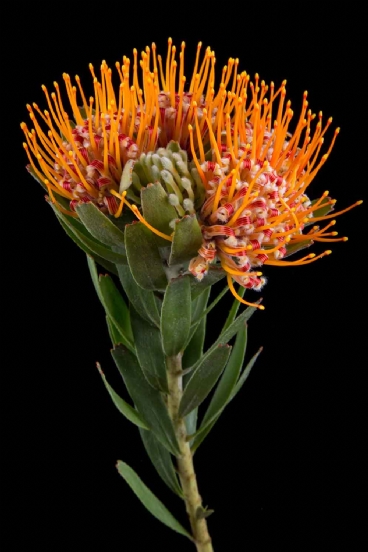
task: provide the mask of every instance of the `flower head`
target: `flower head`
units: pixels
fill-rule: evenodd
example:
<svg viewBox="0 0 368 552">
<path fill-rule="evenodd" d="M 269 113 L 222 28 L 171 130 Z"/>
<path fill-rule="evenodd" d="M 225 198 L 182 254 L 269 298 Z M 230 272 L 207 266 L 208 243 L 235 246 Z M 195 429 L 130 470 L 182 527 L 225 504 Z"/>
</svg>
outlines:
<svg viewBox="0 0 368 552">
<path fill-rule="evenodd" d="M 332 120 L 323 121 L 322 112 L 316 117 L 308 107 L 307 92 L 303 95 L 300 113 L 295 116 L 286 95 L 285 80 L 277 90 L 272 82 L 269 86 L 256 75 L 253 83 L 248 74 L 238 70 L 239 60 L 230 58 L 222 73 L 220 85 L 215 87 L 215 53 L 208 47 L 202 57 L 199 42 L 192 77 L 187 80 L 184 74 L 184 42 L 176 62 L 176 49 L 169 38 L 166 62 L 157 54 L 155 44 L 143 51 L 139 63 L 137 50 L 133 50 L 133 61 L 124 56 L 122 65 L 116 62 L 116 76 L 121 80 L 117 89 L 113 85 L 113 70 L 103 61 L 98 75 L 90 64 L 94 94 L 87 99 L 77 75 L 74 84 L 68 74 L 63 75 L 69 105 L 65 104 L 58 83 L 54 83 L 55 90 L 51 93 L 42 85 L 49 109 L 43 111 L 35 104 L 27 106 L 34 129 L 29 130 L 25 123 L 20 124 L 27 140 L 24 144 L 32 171 L 45 186 L 57 208 L 70 216 L 76 216 L 75 207 L 79 202 L 92 202 L 110 215 L 119 217 L 125 204 L 153 231 L 171 240 L 148 223 L 139 211 L 141 187 L 160 181 L 179 217 L 196 212 L 202 228 L 203 242 L 197 257 L 191 260 L 188 269 L 198 280 L 204 277 L 212 263 L 220 263 L 227 274 L 229 287 L 237 298 L 248 305 L 234 290 L 233 279 L 245 288 L 260 290 L 266 282 L 258 268 L 265 264 L 282 266 L 307 264 L 330 253 L 329 249 L 317 257 L 313 253 L 293 262 L 283 261 L 286 256 L 315 242 L 346 241 L 331 230 L 335 216 L 352 208 L 360 201 L 340 213 L 328 214 L 335 202 L 325 191 L 317 201 L 310 201 L 308 187 L 329 156 L 339 131 L 335 131 L 325 147 L 324 143 Z M 70 202 L 67 209 L 57 198 L 64 197 Z M 314 223 L 328 221 L 322 228 Z M 290 127 L 293 118 L 296 122 L 292 133 Z M 311 224 L 313 229 L 304 231 Z"/>
</svg>

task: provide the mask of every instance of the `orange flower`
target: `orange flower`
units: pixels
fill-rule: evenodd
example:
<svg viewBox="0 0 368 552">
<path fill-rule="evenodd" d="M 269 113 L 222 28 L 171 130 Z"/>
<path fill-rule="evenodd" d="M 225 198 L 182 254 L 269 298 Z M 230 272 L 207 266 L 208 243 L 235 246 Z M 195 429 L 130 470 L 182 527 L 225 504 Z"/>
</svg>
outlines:
<svg viewBox="0 0 368 552">
<path fill-rule="evenodd" d="M 330 219 L 356 206 L 359 202 L 338 213 L 328 214 L 335 202 L 325 191 L 317 201 L 311 202 L 307 194 L 308 187 L 329 156 L 339 132 L 337 128 L 323 156 L 324 140 L 332 118 L 323 123 L 321 112 L 317 117 L 308 109 L 307 92 L 303 95 L 302 106 L 292 133 L 289 126 L 294 116 L 290 101 L 286 101 L 286 80 L 276 91 L 273 82 L 269 87 L 256 75 L 253 83 L 247 73 L 238 71 L 239 60 L 230 58 L 223 70 L 220 85 L 215 89 L 215 54 L 209 47 L 201 60 L 199 42 L 192 77 L 187 81 L 184 75 L 184 42 L 176 62 L 176 49 L 169 38 L 166 62 L 157 56 L 155 44 L 141 53 L 139 64 L 137 51 L 133 49 L 133 64 L 124 56 L 122 65 L 115 63 L 120 84 L 117 90 L 113 85 L 113 72 L 103 60 L 99 78 L 90 64 L 95 94 L 87 100 L 78 76 L 74 86 L 68 74 L 63 75 L 69 104 L 66 111 L 58 83 L 54 83 L 55 91 L 51 93 L 42 85 L 49 110 L 42 111 L 36 104 L 27 106 L 34 129 L 29 130 L 25 123 L 20 124 L 26 138 L 24 145 L 33 171 L 45 186 L 56 206 L 69 216 L 75 216 L 75 203 L 91 201 L 112 215 L 120 216 L 124 203 L 155 232 L 161 234 L 145 221 L 138 209 L 140 188 L 153 179 L 161 181 L 179 215 L 196 210 L 202 227 L 203 244 L 188 268 L 199 280 L 207 273 L 210 263 L 219 262 L 227 274 L 229 288 L 239 300 L 247 304 L 234 290 L 233 279 L 243 287 L 259 290 L 265 282 L 258 268 L 264 264 L 283 266 L 307 264 L 329 254 L 330 249 L 317 256 L 312 253 L 294 262 L 281 260 L 289 254 L 316 241 L 346 241 L 330 229 L 336 222 Z M 179 160 L 172 155 L 162 164 L 162 150 L 172 141 L 177 142 L 183 155 Z M 148 169 L 139 174 L 136 163 L 155 153 L 161 154 L 154 161 L 149 157 Z M 59 196 L 69 199 L 70 210 L 60 204 Z M 124 167 L 129 171 L 128 185 L 124 177 Z M 330 221 L 321 229 L 315 222 Z M 305 227 L 312 224 L 312 229 L 303 234 Z M 148 170 L 155 162 L 156 170 Z"/>
</svg>

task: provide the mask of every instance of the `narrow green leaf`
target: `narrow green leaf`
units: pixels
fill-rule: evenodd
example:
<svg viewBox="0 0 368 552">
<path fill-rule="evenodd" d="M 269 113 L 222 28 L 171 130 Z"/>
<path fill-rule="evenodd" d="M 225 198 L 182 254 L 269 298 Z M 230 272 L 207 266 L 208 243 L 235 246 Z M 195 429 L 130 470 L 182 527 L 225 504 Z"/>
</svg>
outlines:
<svg viewBox="0 0 368 552">
<path fill-rule="evenodd" d="M 203 356 L 196 370 L 192 375 L 184 390 L 179 409 L 179 416 L 185 416 L 195 408 L 199 406 L 208 395 L 216 383 L 228 360 L 231 349 L 232 348 L 226 345 L 224 346 L 218 346 L 205 360 Z"/>
<path fill-rule="evenodd" d="M 320 207 L 316 209 L 313 213 L 313 218 L 317 217 L 321 217 L 326 215 L 334 210 L 334 205 L 325 205 L 324 207 Z M 322 204 L 326 202 L 331 200 L 331 197 L 326 197 L 324 201 L 322 201 Z M 319 198 L 316 199 L 311 201 L 311 205 L 313 206 L 319 199 Z M 305 227 L 309 226 L 311 224 L 315 224 L 312 222 L 308 223 L 308 221 L 305 225 Z"/>
<path fill-rule="evenodd" d="M 304 240 L 306 241 L 299 242 L 292 244 L 288 244 L 285 246 L 286 250 L 286 253 L 284 257 L 285 258 L 296 253 L 297 252 L 302 250 L 310 246 L 313 242 L 310 240 Z"/>
<path fill-rule="evenodd" d="M 216 416 L 207 421 L 205 426 L 202 424 L 199 430 L 194 434 L 196 436 L 192 440 L 191 449 L 193 454 L 205 438 L 210 432 L 222 413 L 225 407 Z M 236 385 L 233 389 L 231 394 L 225 406 L 227 406 L 240 390 L 244 384 L 252 368 L 262 349 L 262 347 L 252 358 L 249 362 L 245 368 Z"/>
<path fill-rule="evenodd" d="M 140 428 L 144 428 L 141 430 L 149 433 L 148 426 L 141 416 L 136 410 L 117 394 L 107 381 L 105 376 L 98 362 L 97 367 L 102 379 L 105 386 L 114 404 L 121 414 L 123 414 L 127 419 Z"/>
<path fill-rule="evenodd" d="M 164 355 L 161 342 L 161 337 L 159 329 L 139 316 L 132 305 L 130 307 L 131 321 L 137 357 L 144 375 L 149 383 L 155 388 L 167 393 L 168 391 L 168 386 L 166 372 L 165 356 Z"/>
<path fill-rule="evenodd" d="M 192 366 L 200 359 L 200 358 L 203 353 L 203 349 L 205 337 L 206 323 L 206 317 L 203 317 L 192 326 L 190 336 L 188 340 L 188 344 L 185 349 L 182 361 L 183 370 Z M 192 320 L 196 320 L 200 317 L 200 313 L 206 308 L 207 302 L 210 294 L 211 288 L 207 288 L 202 294 L 192 301 Z M 195 433 L 197 426 L 198 412 L 198 408 L 194 408 L 185 418 L 185 421 L 187 432 L 190 435 Z M 183 379 L 183 385 L 185 386 L 190 377 L 190 374 L 186 374 Z"/>
<path fill-rule="evenodd" d="M 167 356 L 175 356 L 183 350 L 188 338 L 191 324 L 191 305 L 190 282 L 190 276 L 187 275 L 171 280 L 167 287 L 163 301 L 161 317 L 161 330 L 163 349 Z"/>
<path fill-rule="evenodd" d="M 87 255 L 87 262 L 91 277 L 93 285 L 101 303 L 103 304 L 103 297 L 101 293 L 99 280 L 99 276 L 97 270 L 96 264 L 93 258 L 89 255 Z"/>
<path fill-rule="evenodd" d="M 62 213 L 50 202 L 50 204 L 60 222 L 61 222 L 64 229 L 71 238 L 87 253 L 107 260 L 115 264 L 121 263 L 123 264 L 127 262 L 125 255 L 113 251 L 97 241 L 93 237 L 88 235 L 88 233 L 81 223 L 75 219 L 67 216 Z"/>
<path fill-rule="evenodd" d="M 128 298 L 140 316 L 149 322 L 154 323 L 158 328 L 160 325 L 160 316 L 154 294 L 152 291 L 145 290 L 139 286 L 133 278 L 129 267 L 124 265 L 118 265 L 117 267 L 121 283 Z"/>
<path fill-rule="evenodd" d="M 96 264 L 93 258 L 87 255 L 87 261 L 90 272 L 93 285 L 101 303 L 106 313 L 107 309 L 104 298 L 101 292 L 99 276 L 97 270 Z M 124 343 L 124 337 L 120 333 L 115 325 L 108 315 L 106 315 L 106 320 L 108 328 L 109 335 L 111 339 L 113 345 Z"/>
<path fill-rule="evenodd" d="M 169 202 L 168 195 L 165 191 L 161 183 L 157 182 L 149 185 L 141 190 L 141 196 L 143 215 L 146 220 L 155 228 L 167 235 L 171 235 L 174 231 L 170 226 L 170 221 L 177 219 L 177 214 L 176 210 Z M 156 242 L 158 245 L 167 246 L 169 242 L 163 238 L 156 236 Z"/>
<path fill-rule="evenodd" d="M 117 266 L 120 266 L 105 260 L 107 259 L 103 259 L 97 255 L 93 254 L 92 256 L 96 263 L 102 268 L 103 268 L 111 274 L 118 276 Z"/>
<path fill-rule="evenodd" d="M 166 288 L 167 280 L 155 238 L 152 232 L 143 224 L 140 222 L 125 226 L 125 241 L 128 263 L 133 277 L 138 285 L 147 290 L 162 290 Z"/>
<path fill-rule="evenodd" d="M 78 204 L 76 210 L 85 227 L 90 231 L 91 235 L 106 245 L 111 246 L 124 247 L 124 235 L 118 227 L 105 215 L 92 203 Z"/>
<path fill-rule="evenodd" d="M 70 211 L 70 201 L 66 198 L 60 195 L 56 192 L 53 192 L 54 197 L 59 204 L 65 208 L 65 209 Z M 38 177 L 31 166 L 27 164 L 26 169 L 33 178 L 41 185 L 44 190 L 48 193 L 48 191 L 47 187 Z M 45 198 L 48 203 L 51 203 L 51 199 L 49 195 L 46 195 Z"/>
<path fill-rule="evenodd" d="M 239 377 L 244 360 L 247 343 L 247 326 L 245 323 L 238 332 L 232 352 L 226 367 L 222 375 L 213 397 L 203 419 L 202 425 L 206 424 L 208 420 L 216 415 L 227 403 Z"/>
<path fill-rule="evenodd" d="M 172 458 L 169 452 L 164 448 L 151 431 L 140 429 L 140 434 L 146 451 L 150 459 L 158 474 L 170 489 L 181 498 L 183 498 L 183 493 L 179 484 L 175 469 L 173 465 Z"/>
<path fill-rule="evenodd" d="M 42 187 L 47 193 L 48 191 L 47 186 L 41 181 L 35 172 L 32 166 L 31 165 L 27 165 L 26 168 L 28 172 Z"/>
<path fill-rule="evenodd" d="M 195 322 L 199 322 L 203 317 L 206 317 L 228 291 L 229 289 L 226 285 L 217 296 L 211 303 L 207 308 L 201 310 L 197 315 L 192 317 Z M 198 299 L 199 299 L 205 294 L 201 294 Z"/>
<path fill-rule="evenodd" d="M 182 364 L 184 369 L 194 365 L 200 358 L 203 352 L 204 340 L 205 340 L 206 320 L 205 317 L 196 325 L 196 329 L 184 352 Z M 185 422 L 188 435 L 192 435 L 196 432 L 198 415 L 198 408 L 194 408 L 185 418 Z M 184 376 L 184 387 L 189 379 L 191 374 Z"/>
<path fill-rule="evenodd" d="M 203 349 L 205 337 L 206 322 L 206 318 L 203 318 L 196 326 L 196 328 L 188 344 L 185 349 L 183 357 L 182 365 L 184 369 L 188 368 L 192 366 L 199 360 L 203 353 Z"/>
<path fill-rule="evenodd" d="M 187 351 L 189 347 L 188 345 L 191 340 L 196 332 L 199 325 L 203 317 L 201 316 L 206 308 L 207 303 L 210 293 L 211 289 L 207 288 L 202 294 L 192 301 L 192 323 L 189 334 L 187 342 L 185 346 L 185 351 Z"/>
<path fill-rule="evenodd" d="M 200 281 L 196 280 L 193 276 L 191 279 L 191 296 L 193 300 L 200 295 L 207 289 L 225 277 L 225 273 L 222 269 L 214 268 L 210 268 L 208 274 Z"/>
<path fill-rule="evenodd" d="M 148 424 L 150 428 L 157 438 L 170 452 L 176 456 L 180 455 L 180 450 L 176 438 L 173 426 L 161 393 L 150 385 L 144 376 L 137 359 L 128 349 L 123 346 L 119 345 L 112 350 L 112 355 L 124 381 L 130 395 L 139 412 Z"/>
<path fill-rule="evenodd" d="M 207 421 L 205 426 L 201 425 L 200 429 L 194 434 L 195 436 L 191 443 L 191 449 L 193 454 L 205 438 L 210 432 L 222 413 L 224 409 L 222 409 L 217 416 Z M 244 384 L 249 375 L 250 371 L 259 355 L 262 350 L 262 347 L 252 358 L 247 365 L 243 372 L 228 401 L 225 406 L 227 406 L 240 390 Z"/>
<path fill-rule="evenodd" d="M 115 325 L 111 319 L 107 316 L 106 317 L 106 321 L 108 329 L 108 332 L 113 346 L 117 345 L 122 344 L 124 343 L 124 339 Z"/>
<path fill-rule="evenodd" d="M 182 219 L 177 221 L 175 225 L 172 247 L 169 262 L 170 266 L 188 261 L 198 255 L 198 250 L 201 246 L 203 241 L 202 233 L 196 215 L 185 215 Z"/>
<path fill-rule="evenodd" d="M 247 328 L 245 324 L 237 333 L 236 341 L 225 369 L 217 386 L 215 392 L 204 416 L 199 429 L 195 434 L 193 445 L 194 450 L 199 445 L 198 440 L 199 435 L 210 426 L 210 430 L 224 409 L 228 402 L 239 377 L 244 360 L 247 341 Z M 210 431 L 207 431 L 201 442 Z"/>
<path fill-rule="evenodd" d="M 95 253 L 81 242 L 74 233 L 60 218 L 61 217 L 57 217 L 58 221 L 63 229 L 65 231 L 69 238 L 71 238 L 74 243 L 83 251 L 89 256 L 94 258 L 98 257 Z"/>
<path fill-rule="evenodd" d="M 191 435 L 195 434 L 197 428 L 198 416 L 198 407 L 195 407 L 190 413 L 186 415 L 184 419 L 187 433 L 187 435 Z M 192 446 L 194 440 L 190 440 L 190 446 Z"/>
<path fill-rule="evenodd" d="M 113 346 L 119 344 L 119 341 L 117 341 L 115 336 L 114 333 L 115 327 L 112 322 L 107 315 L 105 317 L 109 335 L 111 341 Z"/>
<path fill-rule="evenodd" d="M 204 354 L 200 361 L 201 363 L 208 358 L 219 345 L 224 345 L 228 343 L 233 336 L 237 334 L 244 324 L 252 315 L 256 309 L 255 307 L 248 307 L 232 322 L 226 330 L 222 331 L 218 339 L 214 343 Z M 193 376 L 198 367 L 198 362 L 193 367 Z"/>
<path fill-rule="evenodd" d="M 248 363 L 241 375 L 235 387 L 232 392 L 228 402 L 229 402 L 235 397 L 242 387 L 247 379 L 259 355 L 262 352 L 263 348 L 262 346 L 258 351 L 251 359 Z"/>
<path fill-rule="evenodd" d="M 240 306 L 240 302 L 236 299 L 234 299 L 230 310 L 227 318 L 223 327 L 222 331 L 225 331 L 231 324 L 235 319 L 237 315 Z M 244 287 L 239 285 L 237 292 L 240 297 L 243 298 L 245 292 L 245 288 Z"/>
<path fill-rule="evenodd" d="M 162 503 L 149 489 L 143 482 L 132 468 L 122 461 L 120 459 L 117 463 L 117 469 L 119 473 L 124 479 L 142 503 L 151 514 L 164 524 L 173 530 L 185 536 L 191 540 L 193 540 L 191 536 L 173 516 Z"/>
<path fill-rule="evenodd" d="M 99 280 L 99 287 L 103 301 L 103 305 L 107 314 L 118 330 L 123 340 L 122 343 L 134 353 L 135 351 L 132 328 L 131 329 L 130 315 L 129 310 L 125 302 L 110 276 L 106 275 L 100 275 Z"/>
<path fill-rule="evenodd" d="M 220 417 L 222 410 L 215 418 L 208 422 L 208 423 L 204 428 L 200 427 L 200 428 L 194 435 L 192 434 L 194 437 L 191 441 L 191 450 L 193 455 L 205 438 L 210 432 Z"/>
<path fill-rule="evenodd" d="M 192 314 L 192 318 L 191 323 L 194 324 L 200 321 L 202 318 L 203 313 L 206 309 L 207 304 L 211 291 L 210 287 L 202 291 L 204 292 L 194 299 L 192 299 L 192 306 L 191 310 Z"/>
</svg>

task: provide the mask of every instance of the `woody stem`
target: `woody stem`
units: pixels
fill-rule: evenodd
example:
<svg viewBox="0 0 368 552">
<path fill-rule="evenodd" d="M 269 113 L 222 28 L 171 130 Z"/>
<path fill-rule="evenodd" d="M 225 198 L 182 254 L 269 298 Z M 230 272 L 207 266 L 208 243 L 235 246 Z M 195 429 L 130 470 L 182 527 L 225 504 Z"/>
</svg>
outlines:
<svg viewBox="0 0 368 552">
<path fill-rule="evenodd" d="M 173 423 L 181 454 L 177 458 L 177 464 L 180 481 L 184 496 L 187 511 L 197 552 L 213 552 L 212 542 L 208 532 L 206 519 L 201 514 L 203 511 L 202 500 L 198 488 L 193 462 L 193 457 L 187 437 L 187 432 L 184 418 L 179 415 L 179 407 L 183 391 L 183 379 L 180 374 L 182 369 L 182 354 L 171 357 L 167 357 L 168 379 L 169 394 L 168 395 L 168 411 Z"/>
</svg>

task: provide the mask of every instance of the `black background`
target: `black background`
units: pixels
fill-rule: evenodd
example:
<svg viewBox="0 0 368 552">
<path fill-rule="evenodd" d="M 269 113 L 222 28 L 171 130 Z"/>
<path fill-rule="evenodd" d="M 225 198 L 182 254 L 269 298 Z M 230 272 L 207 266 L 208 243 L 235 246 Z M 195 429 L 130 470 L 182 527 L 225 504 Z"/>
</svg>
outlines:
<svg viewBox="0 0 368 552">
<path fill-rule="evenodd" d="M 114 409 L 94 365 L 98 359 L 113 386 L 126 397 L 112 361 L 103 312 L 90 282 L 84 254 L 68 239 L 44 200 L 42 191 L 23 168 L 26 162 L 19 123 L 27 118 L 26 102 L 44 103 L 40 84 L 62 83 L 62 72 L 80 75 L 84 83 L 89 83 L 88 62 L 97 66 L 105 58 L 109 65 L 154 41 L 165 55 L 167 37 L 171 35 L 178 48 L 185 39 L 188 77 L 199 39 L 216 51 L 218 73 L 229 57 L 240 57 L 240 68 L 278 84 L 286 77 L 288 94 L 297 114 L 304 89 L 308 89 L 311 108 L 332 117 L 342 130 L 332 154 L 311 187 L 311 197 L 318 197 L 326 188 L 338 201 L 337 210 L 365 197 L 366 163 L 364 90 L 352 68 L 359 61 L 364 44 L 360 13 L 343 9 L 309 11 L 305 4 L 287 7 L 224 4 L 219 8 L 176 3 L 146 6 L 136 3 L 78 5 L 55 3 L 42 10 L 36 6 L 8 14 L 12 40 L 2 39 L 7 62 L 5 91 L 10 93 L 2 112 L 2 168 L 5 173 L 2 202 L 3 303 L 6 310 L 3 324 L 4 462 L 6 500 L 11 538 L 3 550 L 82 550 L 138 552 L 152 549 L 164 552 L 191 550 L 191 544 L 159 523 L 147 513 L 114 469 L 117 458 L 128 462 L 184 525 L 186 521 L 182 506 L 159 479 L 145 455 L 138 432 Z M 264 268 L 269 281 L 262 294 L 266 311 L 256 313 L 249 324 L 248 358 L 263 345 L 264 349 L 248 381 L 195 456 L 203 502 L 216 511 L 208 522 L 216 552 L 360 550 L 361 516 L 364 509 L 364 426 L 365 402 L 364 377 L 366 325 L 365 248 L 365 204 L 337 219 L 339 235 L 349 235 L 349 242 L 332 245 L 333 255 L 303 268 Z M 209 318 L 208 342 L 215 338 L 230 304 L 230 295 Z"/>
</svg>

